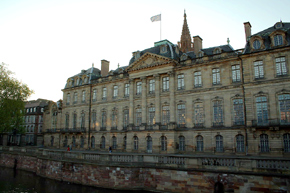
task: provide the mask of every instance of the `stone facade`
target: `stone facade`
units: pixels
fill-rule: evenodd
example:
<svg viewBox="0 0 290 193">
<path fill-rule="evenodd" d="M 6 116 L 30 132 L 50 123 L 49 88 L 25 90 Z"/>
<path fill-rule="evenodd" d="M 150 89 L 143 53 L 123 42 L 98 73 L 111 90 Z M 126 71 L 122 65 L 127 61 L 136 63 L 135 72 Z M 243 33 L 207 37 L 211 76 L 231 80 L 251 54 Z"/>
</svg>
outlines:
<svg viewBox="0 0 290 193">
<path fill-rule="evenodd" d="M 99 70 L 93 66 L 76 75 L 69 78 L 63 91 L 63 102 L 61 107 L 55 104 L 46 110 L 44 142 L 47 147 L 61 148 L 86 149 L 105 151 L 111 146 L 115 152 L 155 153 L 162 154 L 178 153 L 182 154 L 261 155 L 288 157 L 290 150 L 290 86 L 289 67 L 290 48 L 289 23 L 278 22 L 273 26 L 263 31 L 248 37 L 245 49 L 235 50 L 229 45 L 225 45 L 202 49 L 202 39 L 198 36 L 194 37 L 193 47 L 195 51 L 182 52 L 179 47 L 166 40 L 154 43 L 154 47 L 135 52 L 128 65 L 108 72 L 109 61 L 103 60 L 104 69 Z M 51 120 L 53 115 L 57 117 L 56 127 L 51 129 Z M 247 21 L 247 28 L 252 26 Z M 247 34 L 252 30 L 247 29 Z"/>
</svg>

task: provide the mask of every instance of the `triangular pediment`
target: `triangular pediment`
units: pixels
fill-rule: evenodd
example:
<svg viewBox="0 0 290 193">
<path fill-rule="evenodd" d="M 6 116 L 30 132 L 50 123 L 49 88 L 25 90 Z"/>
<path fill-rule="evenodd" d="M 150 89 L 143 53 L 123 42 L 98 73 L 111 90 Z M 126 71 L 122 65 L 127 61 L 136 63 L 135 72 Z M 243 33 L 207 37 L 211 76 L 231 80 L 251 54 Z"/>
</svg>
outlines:
<svg viewBox="0 0 290 193">
<path fill-rule="evenodd" d="M 174 65 L 176 64 L 176 61 L 170 58 L 147 52 L 147 53 L 144 54 L 130 65 L 131 66 L 128 66 L 126 70 L 128 71 L 132 71 L 141 70 L 146 68 L 150 68 L 163 65 L 167 65 L 171 63 Z"/>
</svg>

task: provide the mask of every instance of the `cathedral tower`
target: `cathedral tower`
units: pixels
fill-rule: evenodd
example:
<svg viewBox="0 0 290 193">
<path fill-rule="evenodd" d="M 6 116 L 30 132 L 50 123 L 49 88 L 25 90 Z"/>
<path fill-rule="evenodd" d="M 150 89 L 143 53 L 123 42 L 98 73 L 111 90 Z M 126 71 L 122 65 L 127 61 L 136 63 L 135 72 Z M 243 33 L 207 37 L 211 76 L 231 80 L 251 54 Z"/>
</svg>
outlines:
<svg viewBox="0 0 290 193">
<path fill-rule="evenodd" d="M 193 44 L 191 41 L 191 37 L 187 22 L 185 10 L 184 13 L 184 23 L 183 25 L 181 39 L 179 43 L 178 41 L 178 45 L 181 51 L 185 53 L 190 51 L 194 51 Z"/>
</svg>

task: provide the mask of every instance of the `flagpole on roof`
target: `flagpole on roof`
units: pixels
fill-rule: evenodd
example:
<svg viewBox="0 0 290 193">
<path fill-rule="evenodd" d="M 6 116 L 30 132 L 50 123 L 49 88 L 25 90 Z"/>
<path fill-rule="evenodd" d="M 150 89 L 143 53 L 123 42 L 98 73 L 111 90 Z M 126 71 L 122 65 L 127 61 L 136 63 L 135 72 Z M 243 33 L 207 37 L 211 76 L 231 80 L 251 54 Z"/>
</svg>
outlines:
<svg viewBox="0 0 290 193">
<path fill-rule="evenodd" d="M 161 21 L 162 23 L 161 16 L 161 11 L 160 14 L 160 42 L 161 40 Z"/>
</svg>

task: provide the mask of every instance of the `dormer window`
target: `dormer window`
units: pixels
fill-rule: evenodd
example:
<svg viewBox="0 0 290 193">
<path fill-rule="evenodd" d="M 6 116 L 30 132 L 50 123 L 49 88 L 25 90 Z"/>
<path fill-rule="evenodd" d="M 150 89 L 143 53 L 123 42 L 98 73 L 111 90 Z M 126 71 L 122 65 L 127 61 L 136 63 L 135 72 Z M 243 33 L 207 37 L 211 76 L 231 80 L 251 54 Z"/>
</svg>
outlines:
<svg viewBox="0 0 290 193">
<path fill-rule="evenodd" d="M 201 51 L 199 52 L 198 53 L 198 57 L 203 57 L 204 55 L 205 54 Z"/>
<path fill-rule="evenodd" d="M 82 85 L 82 79 L 79 80 L 79 85 Z"/>
<path fill-rule="evenodd" d="M 283 44 L 283 36 L 280 34 L 276 35 L 274 37 L 274 46 L 279 46 Z"/>
<path fill-rule="evenodd" d="M 253 43 L 253 48 L 256 49 L 260 49 L 261 48 L 261 44 L 259 40 L 255 40 Z"/>
<path fill-rule="evenodd" d="M 215 50 L 214 48 L 213 54 L 220 54 L 221 53 L 221 49 L 220 48 L 216 48 Z"/>
<path fill-rule="evenodd" d="M 75 85 L 79 85 L 79 79 L 77 79 L 77 84 Z"/>
<path fill-rule="evenodd" d="M 161 46 L 160 51 L 162 53 L 166 53 L 167 51 L 167 47 L 168 46 L 165 45 Z"/>
<path fill-rule="evenodd" d="M 283 27 L 283 26 L 282 22 L 278 22 L 275 24 L 275 28 L 278 29 Z"/>
</svg>

